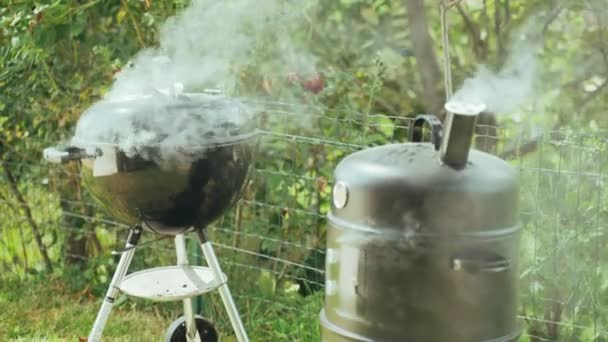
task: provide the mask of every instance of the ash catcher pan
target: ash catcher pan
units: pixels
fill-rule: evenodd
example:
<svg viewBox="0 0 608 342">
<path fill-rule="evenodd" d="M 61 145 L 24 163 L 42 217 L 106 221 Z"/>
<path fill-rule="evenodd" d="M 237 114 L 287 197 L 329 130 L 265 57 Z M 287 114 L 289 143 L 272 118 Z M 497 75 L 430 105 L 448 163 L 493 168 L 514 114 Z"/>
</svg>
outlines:
<svg viewBox="0 0 608 342">
<path fill-rule="evenodd" d="M 85 112 L 78 122 L 75 135 L 68 147 L 46 149 L 43 154 L 48 161 L 62 163 L 74 160 L 79 164 L 84 184 L 98 204 L 102 206 L 112 217 L 130 226 L 140 225 L 145 229 L 156 233 L 173 235 L 185 232 L 193 227 L 202 228 L 217 218 L 237 200 L 248 177 L 257 139 L 254 112 L 237 100 L 212 91 L 200 93 L 157 93 L 128 98 L 101 101 Z"/>
</svg>

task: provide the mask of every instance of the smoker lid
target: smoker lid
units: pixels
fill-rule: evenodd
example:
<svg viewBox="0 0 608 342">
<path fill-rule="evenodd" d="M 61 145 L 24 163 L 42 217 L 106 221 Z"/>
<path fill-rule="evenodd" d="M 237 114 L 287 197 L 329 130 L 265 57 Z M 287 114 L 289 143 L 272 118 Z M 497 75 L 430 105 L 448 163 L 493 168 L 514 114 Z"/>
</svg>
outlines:
<svg viewBox="0 0 608 342">
<path fill-rule="evenodd" d="M 151 94 L 113 99 L 104 99 L 96 103 L 83 113 L 77 124 L 76 130 L 71 142 L 72 145 L 81 147 L 90 146 L 112 146 L 134 144 L 132 140 L 145 141 L 146 148 L 169 141 L 179 147 L 231 145 L 250 138 L 257 133 L 254 111 L 239 100 L 214 92 L 192 93 L 180 93 L 176 94 L 157 92 Z"/>
<path fill-rule="evenodd" d="M 466 232 L 505 229 L 518 225 L 518 184 L 516 171 L 504 161 L 494 156 L 475 150 L 471 151 L 468 165 L 460 171 L 441 164 L 438 153 L 430 143 L 405 143 L 380 146 L 353 153 L 341 161 L 335 170 L 332 209 L 329 218 L 334 224 L 362 231 L 401 231 L 415 227 L 428 233 L 449 232 Z"/>
</svg>

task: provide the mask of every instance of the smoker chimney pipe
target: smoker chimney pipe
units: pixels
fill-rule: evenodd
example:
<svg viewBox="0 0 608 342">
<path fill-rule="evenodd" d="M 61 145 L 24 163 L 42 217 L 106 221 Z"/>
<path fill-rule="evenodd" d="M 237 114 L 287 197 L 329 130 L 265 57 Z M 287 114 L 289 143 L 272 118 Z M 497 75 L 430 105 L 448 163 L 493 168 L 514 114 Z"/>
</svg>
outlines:
<svg viewBox="0 0 608 342">
<path fill-rule="evenodd" d="M 444 133 L 440 148 L 440 158 L 443 163 L 455 169 L 462 169 L 467 166 L 469 152 L 472 142 L 477 115 L 487 108 L 482 104 L 477 104 L 455 101 L 451 100 L 445 106 L 447 114 L 444 126 Z"/>
</svg>

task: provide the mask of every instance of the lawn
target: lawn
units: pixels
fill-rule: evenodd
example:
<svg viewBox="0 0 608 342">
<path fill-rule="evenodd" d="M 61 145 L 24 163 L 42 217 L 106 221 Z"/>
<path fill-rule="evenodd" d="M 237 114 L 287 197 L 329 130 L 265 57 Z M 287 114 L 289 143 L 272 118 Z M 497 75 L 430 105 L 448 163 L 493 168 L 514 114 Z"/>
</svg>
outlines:
<svg viewBox="0 0 608 342">
<path fill-rule="evenodd" d="M 91 294 L 87 288 L 78 291 L 70 288 L 69 284 L 59 279 L 45 281 L 29 281 L 25 283 L 14 281 L 5 281 L 0 284 L 0 341 L 76 341 L 87 336 L 100 304 L 100 298 Z M 242 308 L 243 316 L 252 341 L 318 341 L 317 315 L 321 297 L 312 296 L 297 310 L 284 311 L 282 305 L 278 305 L 274 308 L 265 303 L 263 311 L 250 304 Z M 163 341 L 166 329 L 179 314 L 181 303 L 168 303 L 158 304 L 131 298 L 122 297 L 118 300 L 104 331 L 104 339 L 108 341 Z M 222 341 L 235 341 L 224 319 L 220 319 L 218 323 L 222 336 Z"/>
</svg>

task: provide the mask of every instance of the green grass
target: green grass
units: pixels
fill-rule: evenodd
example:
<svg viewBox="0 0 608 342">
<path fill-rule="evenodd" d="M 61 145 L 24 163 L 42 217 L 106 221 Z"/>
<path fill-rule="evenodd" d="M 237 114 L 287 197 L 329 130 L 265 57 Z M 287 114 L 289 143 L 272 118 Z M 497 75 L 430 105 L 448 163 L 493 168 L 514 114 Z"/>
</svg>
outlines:
<svg viewBox="0 0 608 342">
<path fill-rule="evenodd" d="M 76 341 L 87 336 L 100 306 L 100 299 L 93 297 L 87 289 L 77 291 L 67 283 L 59 279 L 26 281 L 4 280 L 0 283 L 0 341 Z M 252 341 L 317 341 L 319 336 L 317 315 L 320 308 L 322 296 L 320 294 L 304 298 L 289 299 L 288 304 L 270 301 L 260 302 L 254 299 L 241 299 L 237 302 Z M 117 302 L 104 331 L 104 340 L 109 341 L 162 341 L 167 327 L 180 313 L 181 303 L 154 303 L 122 296 Z M 212 294 L 207 297 L 211 319 L 216 322 L 222 336 L 222 342 L 234 341 L 227 321 L 220 303 L 219 296 Z"/>
<path fill-rule="evenodd" d="M 58 280 L 53 280 L 46 282 L 25 281 L 21 283 L 14 281 L 5 281 L 0 284 L 0 341 L 76 341 L 87 336 L 100 304 L 98 300 L 89 297 L 86 290 L 80 293 L 67 291 L 68 286 Z M 115 307 L 104 331 L 104 336 L 107 340 L 118 341 L 160 341 L 164 334 L 164 330 L 170 323 L 165 314 L 152 310 L 136 310 L 126 302 Z"/>
</svg>

